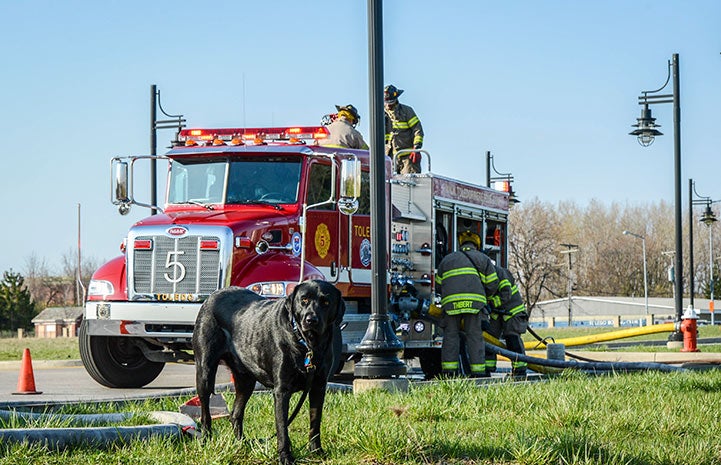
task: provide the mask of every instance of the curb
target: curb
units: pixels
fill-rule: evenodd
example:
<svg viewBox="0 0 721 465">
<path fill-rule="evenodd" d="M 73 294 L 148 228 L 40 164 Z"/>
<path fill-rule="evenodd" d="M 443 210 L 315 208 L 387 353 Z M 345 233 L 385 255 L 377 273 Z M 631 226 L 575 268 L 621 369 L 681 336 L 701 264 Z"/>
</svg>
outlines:
<svg viewBox="0 0 721 465">
<path fill-rule="evenodd" d="M 70 367 L 81 367 L 83 365 L 81 360 L 32 360 L 32 365 L 34 369 L 44 369 Z M 20 370 L 21 364 L 21 360 L 14 360 L 10 361 L 0 361 L 0 371 Z"/>
</svg>

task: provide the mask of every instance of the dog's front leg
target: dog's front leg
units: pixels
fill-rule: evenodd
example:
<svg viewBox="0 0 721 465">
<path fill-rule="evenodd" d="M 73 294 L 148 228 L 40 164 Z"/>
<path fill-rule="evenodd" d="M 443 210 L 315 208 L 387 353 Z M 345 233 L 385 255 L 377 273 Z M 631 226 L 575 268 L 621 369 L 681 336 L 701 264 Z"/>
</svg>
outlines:
<svg viewBox="0 0 721 465">
<path fill-rule="evenodd" d="M 309 417 L 310 421 L 309 440 L 309 447 L 311 452 L 320 455 L 324 454 L 321 444 L 321 429 L 322 413 L 326 391 L 326 382 L 317 377 L 314 381 L 309 394 Z"/>
<path fill-rule="evenodd" d="M 289 405 L 291 394 L 292 393 L 279 387 L 276 387 L 274 391 L 274 402 L 276 430 L 279 457 L 281 465 L 294 465 L 295 463 L 291 450 L 291 444 L 288 432 L 288 419 Z"/>
</svg>

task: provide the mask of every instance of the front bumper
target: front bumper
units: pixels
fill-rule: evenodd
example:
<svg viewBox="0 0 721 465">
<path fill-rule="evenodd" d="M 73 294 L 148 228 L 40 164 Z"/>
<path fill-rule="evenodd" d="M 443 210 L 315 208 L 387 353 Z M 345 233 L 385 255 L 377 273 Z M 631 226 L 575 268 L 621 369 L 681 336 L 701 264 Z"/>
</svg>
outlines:
<svg viewBox="0 0 721 465">
<path fill-rule="evenodd" d="M 122 302 L 92 301 L 86 303 L 84 318 L 86 322 L 88 334 L 94 336 L 121 336 L 154 338 L 161 340 L 184 342 L 190 341 L 198 312 L 202 304 L 198 303 Z"/>
</svg>

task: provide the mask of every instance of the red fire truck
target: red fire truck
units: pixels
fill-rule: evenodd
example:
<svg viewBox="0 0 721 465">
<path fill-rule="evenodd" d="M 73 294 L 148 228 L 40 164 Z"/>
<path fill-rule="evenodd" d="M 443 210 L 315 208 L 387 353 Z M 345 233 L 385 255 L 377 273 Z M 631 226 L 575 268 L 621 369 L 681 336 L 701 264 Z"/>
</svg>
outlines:
<svg viewBox="0 0 721 465">
<path fill-rule="evenodd" d="M 393 175 L 390 158 L 386 161 L 388 245 L 371 243 L 369 157 L 368 151 L 325 147 L 318 143 L 328 136 L 326 128 L 318 127 L 199 129 L 183 129 L 167 153 L 159 157 L 137 156 L 112 158 L 112 201 L 126 214 L 132 204 L 149 207 L 133 197 L 134 171 L 150 159 L 162 159 L 168 163 L 165 206 L 158 213 L 134 223 L 122 245 L 123 254 L 102 265 L 91 278 L 80 334 L 80 355 L 89 374 L 100 384 L 110 387 L 142 387 L 156 378 L 167 362 L 192 362 L 191 337 L 199 305 L 215 290 L 229 285 L 245 287 L 269 298 L 285 297 L 303 279 L 323 279 L 335 284 L 343 294 L 347 308 L 343 332 L 343 351 L 347 361 L 358 356 L 355 349 L 364 336 L 370 314 L 371 272 L 371 247 L 388 247 L 389 311 L 393 326 L 404 345 L 403 358 L 418 358 L 427 377 L 439 373 L 442 333 L 428 312 L 432 295 L 435 266 L 446 253 L 455 249 L 458 232 L 471 229 L 484 239 L 484 247 L 501 265 L 507 262 L 508 193 L 440 176 L 430 171 L 430 154 L 424 153 L 428 171 L 420 174 Z"/>
</svg>

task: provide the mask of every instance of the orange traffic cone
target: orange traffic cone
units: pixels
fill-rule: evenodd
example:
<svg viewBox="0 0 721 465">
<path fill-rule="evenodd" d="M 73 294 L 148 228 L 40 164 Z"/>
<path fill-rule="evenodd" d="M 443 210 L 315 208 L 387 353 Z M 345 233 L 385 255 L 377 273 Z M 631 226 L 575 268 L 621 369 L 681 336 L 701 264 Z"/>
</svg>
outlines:
<svg viewBox="0 0 721 465">
<path fill-rule="evenodd" d="M 23 354 L 17 388 L 17 391 L 12 393 L 14 395 L 28 395 L 41 394 L 42 392 L 36 390 L 30 352 L 28 348 L 25 348 Z"/>
</svg>

